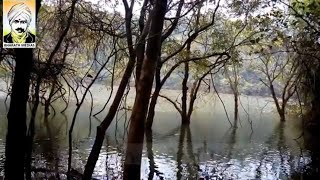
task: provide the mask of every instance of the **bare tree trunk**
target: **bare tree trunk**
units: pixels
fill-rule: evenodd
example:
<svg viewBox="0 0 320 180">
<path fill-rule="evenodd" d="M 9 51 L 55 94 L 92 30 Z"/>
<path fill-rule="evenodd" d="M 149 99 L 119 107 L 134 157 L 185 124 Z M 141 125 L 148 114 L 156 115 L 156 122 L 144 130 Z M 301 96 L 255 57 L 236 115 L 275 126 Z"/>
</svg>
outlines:
<svg viewBox="0 0 320 180">
<path fill-rule="evenodd" d="M 239 116 L 238 107 L 238 103 L 239 105 L 238 100 L 239 100 L 238 93 L 239 92 L 235 92 L 234 95 L 234 128 L 237 128 L 238 126 L 238 114 Z"/>
<path fill-rule="evenodd" d="M 6 145 L 5 154 L 6 158 L 5 163 L 5 179 L 8 180 L 24 179 L 25 151 L 26 153 L 26 111 L 27 103 L 29 96 L 29 92 L 30 78 L 33 60 L 33 56 L 32 49 L 16 49 L 16 65 L 14 75 L 10 105 L 9 111 L 7 116 L 8 120 L 8 128 L 6 140 Z"/>
<path fill-rule="evenodd" d="M 182 119 L 182 124 L 188 125 L 189 123 L 190 125 L 190 118 L 187 114 L 187 98 L 188 86 L 189 70 L 189 62 L 185 62 L 184 65 L 185 65 L 184 72 L 184 77 L 182 83 L 182 99 L 181 97 L 182 103 L 182 107 L 181 105 L 182 111 L 181 117 Z M 191 44 L 193 40 L 197 37 L 198 34 L 196 34 L 191 37 L 188 43 L 186 48 L 187 54 L 186 59 L 190 59 L 191 48 Z"/>
<path fill-rule="evenodd" d="M 40 102 L 40 98 L 39 96 L 41 81 L 41 77 L 38 75 L 36 83 L 35 92 L 35 100 L 33 108 L 32 107 L 31 118 L 29 124 L 29 128 L 27 134 L 27 141 L 26 160 L 26 178 L 27 180 L 31 180 L 31 172 L 32 154 L 33 142 L 35 131 L 35 120 L 38 107 Z"/>
<path fill-rule="evenodd" d="M 15 49 L 16 57 L 16 63 L 13 82 L 12 89 L 9 112 L 7 116 L 8 120 L 8 126 L 6 140 L 6 145 L 5 154 L 6 158 L 5 163 L 5 180 L 15 180 L 24 179 L 25 154 L 26 150 L 26 113 L 27 103 L 29 96 L 29 90 L 31 73 L 33 61 L 33 54 L 32 49 Z M 36 17 L 41 5 L 41 0 L 36 0 Z"/>
<path fill-rule="evenodd" d="M 140 75 L 142 67 L 144 55 L 145 49 L 145 40 L 141 41 L 143 42 L 138 43 L 137 48 L 137 54 L 136 71 L 136 77 L 135 82 L 136 88 L 138 83 L 138 82 L 140 78 Z M 148 0 L 144 0 L 139 19 L 139 25 L 140 33 L 142 34 L 145 24 L 144 19 L 145 21 L 145 16 L 147 8 L 148 2 L 149 2 Z"/>
<path fill-rule="evenodd" d="M 285 100 L 283 100 L 281 110 L 279 114 L 280 116 L 280 121 L 282 122 L 286 121 L 285 116 L 285 110 L 287 103 Z"/>
<path fill-rule="evenodd" d="M 182 120 L 182 124 L 189 124 L 190 122 L 187 117 L 187 99 L 188 85 L 187 85 L 189 74 L 189 63 L 187 62 L 185 62 L 184 65 L 185 66 L 184 71 L 184 77 L 182 83 L 182 99 L 181 97 L 182 103 L 182 112 L 181 116 Z"/>
<path fill-rule="evenodd" d="M 157 85 L 156 86 L 156 87 L 153 93 L 149 107 L 148 116 L 147 115 L 146 125 L 146 129 L 151 130 L 152 128 L 155 112 L 155 108 L 157 101 L 158 98 L 160 93 L 161 87 Z"/>
<path fill-rule="evenodd" d="M 157 66 L 155 74 L 155 79 L 156 81 L 155 86 L 156 86 L 154 91 L 152 95 L 151 101 L 149 107 L 146 123 L 146 128 L 147 130 L 151 130 L 152 129 L 153 121 L 155 113 L 155 108 L 157 101 L 158 98 L 162 87 L 164 83 L 164 81 L 161 81 L 160 72 L 161 74 L 161 69 L 162 65 L 160 61 L 161 57 L 159 55 L 159 63 L 158 61 Z M 162 79 L 165 80 L 166 78 Z"/>
<path fill-rule="evenodd" d="M 271 92 L 272 96 L 273 99 L 276 105 L 277 110 L 280 116 L 280 119 L 281 121 L 285 121 L 285 119 L 283 115 L 284 115 L 283 111 L 280 105 L 276 95 L 275 92 L 274 88 L 272 84 L 270 84 L 269 88 Z"/>
<path fill-rule="evenodd" d="M 143 147 L 145 119 L 146 117 L 153 81 L 156 68 L 157 61 L 159 60 L 159 54 L 161 50 L 161 37 L 166 10 L 167 4 L 167 0 L 156 0 L 154 8 L 151 13 L 151 23 L 148 42 L 147 41 L 147 46 L 146 55 L 143 64 L 139 82 L 138 85 L 137 93 L 132 113 L 129 131 L 128 138 L 126 154 L 123 177 L 124 180 L 140 180 L 140 171 L 142 152 Z"/>
</svg>

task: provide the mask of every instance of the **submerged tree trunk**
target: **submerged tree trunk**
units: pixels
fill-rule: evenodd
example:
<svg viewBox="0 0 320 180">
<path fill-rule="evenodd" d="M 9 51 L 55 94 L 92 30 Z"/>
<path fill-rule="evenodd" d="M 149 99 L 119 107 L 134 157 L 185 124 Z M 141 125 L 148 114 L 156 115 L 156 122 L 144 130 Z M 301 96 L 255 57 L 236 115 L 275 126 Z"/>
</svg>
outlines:
<svg viewBox="0 0 320 180">
<path fill-rule="evenodd" d="M 187 126 L 185 125 L 181 125 L 180 130 L 179 140 L 178 144 L 177 159 L 177 172 L 176 174 L 177 180 L 180 180 L 182 177 L 182 173 L 183 169 L 182 164 L 182 158 L 184 154 L 183 152 L 184 146 L 184 141 L 187 128 Z"/>
<path fill-rule="evenodd" d="M 151 23 L 146 53 L 142 68 L 138 85 L 137 94 L 135 100 L 131 117 L 127 146 L 123 177 L 124 180 L 140 180 L 140 169 L 142 153 L 144 136 L 144 130 L 145 122 L 152 86 L 157 62 L 159 59 L 159 54 L 161 50 L 161 36 L 163 27 L 165 12 L 166 14 L 167 0 L 158 0 L 154 2 L 155 4 L 154 8 L 151 13 Z"/>
<path fill-rule="evenodd" d="M 103 142 L 105 137 L 105 133 L 112 121 L 115 116 L 126 88 L 129 81 L 135 65 L 135 54 L 133 51 L 131 31 L 131 22 L 130 23 L 126 23 L 127 39 L 129 47 L 129 52 L 130 56 L 129 61 L 126 68 L 119 85 L 117 92 L 113 101 L 110 107 L 107 115 L 102 122 L 97 128 L 96 137 L 86 164 L 85 169 L 83 175 L 83 180 L 90 180 L 92 176 L 94 169 L 100 153 Z M 131 10 L 126 3 L 126 13 L 132 13 L 132 8 Z M 126 21 L 131 21 L 131 20 L 132 15 L 126 15 Z M 145 38 L 143 34 L 145 32 L 143 32 L 140 38 L 140 41 Z M 131 9 L 133 5 L 134 4 L 131 4 Z"/>
<path fill-rule="evenodd" d="M 6 146 L 5 153 L 6 157 L 5 164 L 5 180 L 15 180 L 24 179 L 25 151 L 26 153 L 26 111 L 27 103 L 29 95 L 29 90 L 31 70 L 33 61 L 33 56 L 32 49 L 16 49 L 16 65 L 14 75 L 10 105 L 9 111 L 7 116 L 8 120 L 8 129 L 6 139 Z"/>
</svg>

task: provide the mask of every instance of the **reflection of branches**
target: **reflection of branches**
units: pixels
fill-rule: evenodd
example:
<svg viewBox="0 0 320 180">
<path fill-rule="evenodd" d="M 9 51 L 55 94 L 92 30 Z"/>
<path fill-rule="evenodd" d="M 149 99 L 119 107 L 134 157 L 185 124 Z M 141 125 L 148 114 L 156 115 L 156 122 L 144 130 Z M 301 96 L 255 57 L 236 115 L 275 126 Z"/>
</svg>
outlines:
<svg viewBox="0 0 320 180">
<path fill-rule="evenodd" d="M 236 144 L 236 140 L 237 128 L 232 128 L 231 134 L 230 135 L 230 139 L 228 143 L 229 144 L 228 151 L 229 151 L 227 156 L 230 161 L 232 157 L 232 152 L 234 149 L 234 145 Z"/>
<path fill-rule="evenodd" d="M 178 146 L 177 159 L 178 166 L 177 168 L 178 170 L 176 175 L 178 180 L 182 178 L 182 169 L 183 171 L 182 162 L 182 158 L 184 154 L 183 152 L 184 146 L 184 141 L 186 137 L 187 146 L 186 147 L 187 153 L 189 157 L 192 162 L 187 164 L 188 168 L 188 173 L 190 177 L 187 179 L 197 179 L 197 170 L 199 170 L 199 166 L 198 165 L 195 157 L 193 152 L 192 137 L 191 131 L 189 126 L 185 125 L 182 125 L 180 128 L 180 133 Z"/>
<path fill-rule="evenodd" d="M 192 166 L 190 168 L 190 162 L 189 165 L 189 175 L 191 175 L 190 179 L 195 179 L 193 178 L 197 179 L 198 177 L 196 176 L 198 176 L 197 172 L 198 168 L 198 164 L 194 155 L 193 151 L 192 136 L 191 131 L 189 126 L 186 126 L 187 136 L 187 149 L 188 155 L 192 162 Z"/>
<path fill-rule="evenodd" d="M 297 139 L 294 139 L 294 140 L 297 144 L 299 148 L 300 152 L 299 158 L 300 156 L 299 161 L 300 162 L 301 162 L 301 159 L 302 161 L 304 157 L 303 154 L 303 148 L 301 144 L 299 143 Z M 300 163 L 299 164 L 298 168 L 300 168 Z"/>
<path fill-rule="evenodd" d="M 283 160 L 282 149 L 285 145 L 284 136 L 284 129 L 285 127 L 283 122 L 280 122 L 276 128 L 275 128 L 273 133 L 271 135 L 263 144 L 267 145 L 265 149 L 260 156 L 261 157 L 260 162 L 257 168 L 256 169 L 256 179 L 261 178 L 262 172 L 261 167 L 262 169 L 263 162 L 266 157 L 267 159 L 267 156 L 272 145 L 272 144 L 275 140 L 277 135 L 279 136 L 278 139 L 277 147 L 279 152 L 281 162 L 281 164 Z M 265 160 L 268 162 L 273 162 L 273 160 L 269 161 Z M 267 164 L 264 165 L 267 166 Z M 267 168 L 266 166 L 265 168 Z"/>
<path fill-rule="evenodd" d="M 154 137 L 158 140 L 164 140 L 168 138 L 170 138 L 176 134 L 178 134 L 176 133 L 180 130 L 180 126 L 176 126 L 178 127 L 174 128 L 166 133 L 165 134 L 161 133 L 162 134 L 155 134 L 153 131 L 153 137 Z"/>
<path fill-rule="evenodd" d="M 177 168 L 178 170 L 176 176 L 177 176 L 177 180 L 180 180 L 182 177 L 182 169 L 183 171 L 182 163 L 183 151 L 184 143 L 185 133 L 185 129 L 184 127 L 186 126 L 181 126 L 180 131 L 179 141 L 178 143 L 177 160 Z"/>
<path fill-rule="evenodd" d="M 267 102 L 260 110 L 260 119 L 264 110 L 264 108 L 268 107 L 267 106 L 270 102 L 271 101 L 267 101 Z"/>
<path fill-rule="evenodd" d="M 158 169 L 158 168 L 155 163 L 154 159 L 153 146 L 153 141 L 152 130 L 149 130 L 145 132 L 146 138 L 147 155 L 149 160 L 149 168 L 150 170 L 148 179 L 151 180 L 153 180 L 154 174 L 155 173 L 161 180 L 163 179 L 162 175 L 164 175 Z"/>
<path fill-rule="evenodd" d="M 251 128 L 251 132 L 253 132 L 253 123 L 251 119 L 250 121 L 250 116 L 246 109 L 244 107 L 242 103 L 241 98 L 239 98 L 239 101 L 241 106 L 245 112 L 247 116 L 247 119 L 249 123 Z"/>
<path fill-rule="evenodd" d="M 44 121 L 46 129 L 47 129 L 47 132 L 49 136 L 49 147 L 51 150 L 50 152 L 54 151 L 53 154 L 54 154 L 54 158 L 56 162 L 55 162 L 56 178 L 58 180 L 60 180 L 60 176 L 58 172 L 59 164 L 59 157 L 57 151 L 54 149 L 53 144 L 54 140 L 53 142 L 54 137 L 52 133 L 50 125 L 48 123 L 47 116 L 45 116 L 45 121 Z M 62 128 L 58 128 L 59 131 Z M 61 127 L 63 124 L 62 122 Z"/>
</svg>

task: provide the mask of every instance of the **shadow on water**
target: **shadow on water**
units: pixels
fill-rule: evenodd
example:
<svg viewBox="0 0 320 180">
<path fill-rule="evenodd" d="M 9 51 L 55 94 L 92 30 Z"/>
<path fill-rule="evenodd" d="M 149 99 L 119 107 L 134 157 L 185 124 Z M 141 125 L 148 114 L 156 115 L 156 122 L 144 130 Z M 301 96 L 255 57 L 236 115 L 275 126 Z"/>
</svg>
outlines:
<svg viewBox="0 0 320 180">
<path fill-rule="evenodd" d="M 283 168 L 284 164 L 284 157 L 283 150 L 285 147 L 284 135 L 284 131 L 285 123 L 281 122 L 274 129 L 273 133 L 271 133 L 270 137 L 266 140 L 264 144 L 266 144 L 265 148 L 261 152 L 257 168 L 255 169 L 256 173 L 255 178 L 258 179 L 262 179 L 266 176 L 268 175 L 268 166 L 269 166 L 271 162 L 271 166 L 273 166 L 272 162 L 273 163 L 277 163 L 276 162 L 269 159 L 270 155 L 270 153 L 275 153 L 272 150 L 273 145 L 277 144 L 276 145 L 279 157 L 280 157 L 280 167 L 282 166 Z M 283 171 L 279 172 L 282 173 Z"/>
</svg>

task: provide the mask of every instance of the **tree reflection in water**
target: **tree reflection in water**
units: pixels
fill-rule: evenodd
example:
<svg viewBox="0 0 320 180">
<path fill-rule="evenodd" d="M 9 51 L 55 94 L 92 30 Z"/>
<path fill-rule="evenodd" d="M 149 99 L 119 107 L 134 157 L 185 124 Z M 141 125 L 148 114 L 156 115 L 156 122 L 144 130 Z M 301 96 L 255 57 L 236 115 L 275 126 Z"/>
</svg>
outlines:
<svg viewBox="0 0 320 180">
<path fill-rule="evenodd" d="M 50 116 L 39 117 L 38 125 L 36 124 L 37 131 L 37 135 L 35 138 L 35 146 L 38 146 L 40 153 L 35 151 L 33 157 L 41 156 L 40 159 L 44 158 L 46 162 L 51 162 L 48 164 L 44 164 L 39 167 L 33 167 L 34 177 L 37 178 L 55 179 L 60 180 L 66 174 L 60 169 L 62 168 L 60 159 L 61 153 L 60 147 L 61 143 L 60 141 L 63 139 L 67 132 L 62 132 L 67 129 L 68 125 L 67 120 L 65 115 L 61 114 L 63 117 L 57 118 L 54 116 L 50 117 Z M 36 149 L 38 148 L 33 148 Z"/>
<path fill-rule="evenodd" d="M 163 178 L 163 173 L 161 173 L 156 165 L 155 161 L 154 161 L 153 144 L 153 139 L 152 130 L 146 130 L 145 134 L 146 136 L 146 142 L 147 152 L 147 156 L 149 160 L 149 169 L 150 171 L 148 176 L 148 180 L 153 180 L 155 174 L 162 180 Z"/>
<path fill-rule="evenodd" d="M 146 179 L 198 179 L 202 176 L 211 179 L 300 179 L 319 179 L 319 142 L 314 137 L 307 140 L 307 136 L 299 139 L 301 147 L 301 155 L 297 144 L 293 139 L 298 136 L 292 134 L 291 122 L 279 123 L 273 122 L 268 119 L 254 120 L 254 132 L 251 136 L 250 126 L 243 123 L 241 127 L 228 129 L 228 124 L 218 124 L 223 120 L 211 121 L 206 121 L 205 116 L 200 116 L 190 127 L 182 126 L 178 123 L 173 123 L 171 116 L 165 116 L 160 118 L 163 124 L 155 126 L 154 130 L 145 133 L 146 143 L 142 160 L 142 176 Z M 32 165 L 33 177 L 40 179 L 65 179 L 66 175 L 68 152 L 67 154 L 68 145 L 67 138 L 68 123 L 67 116 L 57 113 L 56 117 L 51 116 L 46 120 L 39 114 L 36 123 L 36 132 Z M 100 179 L 109 178 L 122 179 L 122 168 L 127 123 L 124 114 L 121 120 L 113 124 L 107 133 L 103 150 L 100 155 L 95 171 L 94 177 Z M 95 126 L 100 121 L 92 117 L 92 122 L 88 121 L 87 114 L 83 113 L 80 117 L 75 129 L 74 138 L 73 167 L 76 171 L 81 172 L 88 154 L 88 149 L 92 144 L 92 137 L 87 137 L 95 134 Z M 3 175 L 3 163 L 4 147 L 0 145 L 0 176 Z M 92 132 L 88 127 L 92 123 Z M 119 118 L 123 114 L 119 113 Z"/>
<path fill-rule="evenodd" d="M 176 176 L 178 180 L 180 180 L 184 174 L 183 171 L 186 166 L 188 180 L 189 179 L 198 179 L 198 173 L 199 167 L 197 161 L 193 152 L 192 136 L 190 128 L 188 125 L 182 125 L 180 128 L 180 133 L 178 145 L 177 158 L 177 168 L 178 170 Z M 185 138 L 186 138 L 186 146 L 187 156 L 185 160 L 186 161 L 185 165 L 183 162 Z"/>
</svg>

